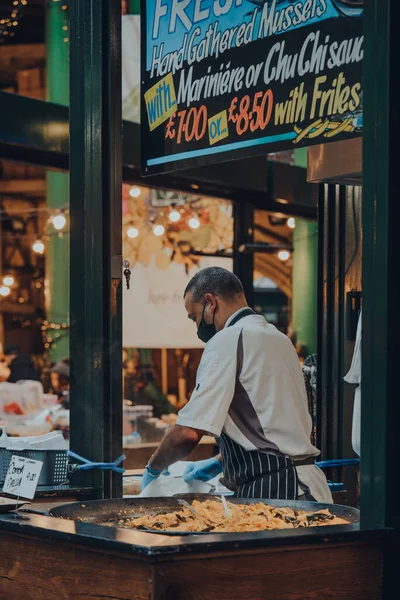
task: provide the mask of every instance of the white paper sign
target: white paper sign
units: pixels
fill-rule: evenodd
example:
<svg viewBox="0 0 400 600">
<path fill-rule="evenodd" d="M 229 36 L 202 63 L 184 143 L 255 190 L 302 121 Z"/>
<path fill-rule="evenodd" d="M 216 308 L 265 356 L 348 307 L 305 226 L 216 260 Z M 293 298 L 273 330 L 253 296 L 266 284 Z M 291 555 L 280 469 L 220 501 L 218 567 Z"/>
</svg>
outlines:
<svg viewBox="0 0 400 600">
<path fill-rule="evenodd" d="M 189 281 L 199 269 L 194 267 L 187 275 L 183 265 L 175 263 L 171 263 L 167 270 L 158 269 L 153 260 L 147 267 L 138 262 L 132 270 L 129 292 L 124 285 L 123 308 L 123 343 L 126 348 L 203 348 L 205 344 L 198 339 L 196 325 L 189 320 L 184 307 L 183 293 Z M 232 258 L 217 258 L 201 257 L 199 268 L 217 265 L 232 271 Z"/>
<path fill-rule="evenodd" d="M 3 492 L 11 495 L 23 498 L 33 499 L 35 494 L 43 464 L 43 462 L 30 459 L 15 455 L 12 455 L 11 459 L 3 488 Z"/>
</svg>

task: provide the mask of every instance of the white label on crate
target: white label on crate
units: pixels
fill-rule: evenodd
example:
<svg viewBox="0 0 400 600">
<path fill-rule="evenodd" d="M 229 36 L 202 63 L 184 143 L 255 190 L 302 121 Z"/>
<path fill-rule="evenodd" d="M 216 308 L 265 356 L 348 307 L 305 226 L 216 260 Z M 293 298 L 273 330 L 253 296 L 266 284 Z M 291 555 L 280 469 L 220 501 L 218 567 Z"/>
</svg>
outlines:
<svg viewBox="0 0 400 600">
<path fill-rule="evenodd" d="M 3 493 L 5 493 L 22 498 L 33 499 L 35 494 L 43 464 L 43 462 L 26 458 L 24 457 L 13 455 L 8 469 L 3 488 Z"/>
</svg>

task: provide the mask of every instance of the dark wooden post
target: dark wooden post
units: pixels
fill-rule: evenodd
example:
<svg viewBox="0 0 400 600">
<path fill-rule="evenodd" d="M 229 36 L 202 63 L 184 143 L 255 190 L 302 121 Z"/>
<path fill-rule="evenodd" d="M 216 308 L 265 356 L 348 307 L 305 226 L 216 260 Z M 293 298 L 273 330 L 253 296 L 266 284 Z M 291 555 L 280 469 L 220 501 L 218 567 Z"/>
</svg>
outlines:
<svg viewBox="0 0 400 600">
<path fill-rule="evenodd" d="M 400 46 L 398 28 L 400 9 L 399 3 L 392 0 L 373 0 L 365 3 L 364 110 L 363 187 L 363 268 L 362 405 L 361 491 L 361 518 L 363 527 L 400 526 L 400 514 L 398 507 L 400 483 L 397 451 L 399 437 L 400 409 L 399 392 L 400 284 L 399 235 L 400 213 L 399 193 L 400 185 L 399 152 L 400 120 L 400 89 L 398 83 Z"/>
<path fill-rule="evenodd" d="M 89 459 L 96 461 L 113 461 L 122 453 L 122 348 L 121 297 L 122 253 L 122 203 L 121 199 L 122 177 L 121 147 L 122 141 L 121 80 L 121 0 L 71 0 L 70 97 L 70 195 L 71 217 L 71 293 L 70 305 L 71 317 L 71 449 Z M 96 497 L 115 497 L 122 493 L 122 479 L 120 475 L 89 471 L 77 478 L 78 483 L 94 486 Z"/>
</svg>

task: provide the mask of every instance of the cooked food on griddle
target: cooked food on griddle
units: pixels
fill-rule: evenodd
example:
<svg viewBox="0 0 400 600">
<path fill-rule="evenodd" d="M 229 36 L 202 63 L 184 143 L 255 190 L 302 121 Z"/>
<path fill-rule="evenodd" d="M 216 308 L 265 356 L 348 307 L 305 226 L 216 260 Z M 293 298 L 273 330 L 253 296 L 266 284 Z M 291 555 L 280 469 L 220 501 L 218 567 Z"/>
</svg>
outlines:
<svg viewBox="0 0 400 600">
<path fill-rule="evenodd" d="M 314 512 L 299 511 L 288 508 L 279 508 L 267 505 L 261 502 L 247 505 L 228 503 L 230 511 L 230 516 L 225 516 L 224 507 L 221 502 L 214 500 L 209 500 L 201 502 L 195 500 L 192 504 L 193 512 L 186 507 L 170 512 L 143 516 L 130 519 L 123 514 L 118 522 L 119 526 L 144 530 L 175 531 L 199 533 L 204 532 L 249 532 L 284 529 L 306 528 L 315 526 L 334 525 L 347 525 L 350 523 L 344 519 L 332 515 L 328 508 Z"/>
</svg>

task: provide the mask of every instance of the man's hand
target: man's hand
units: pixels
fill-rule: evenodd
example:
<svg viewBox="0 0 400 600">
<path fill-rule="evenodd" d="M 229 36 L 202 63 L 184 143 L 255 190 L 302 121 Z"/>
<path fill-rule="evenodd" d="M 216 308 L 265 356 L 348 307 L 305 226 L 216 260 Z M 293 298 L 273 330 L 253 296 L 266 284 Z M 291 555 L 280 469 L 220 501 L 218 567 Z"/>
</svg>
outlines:
<svg viewBox="0 0 400 600">
<path fill-rule="evenodd" d="M 148 466 L 153 470 L 161 472 L 172 464 L 187 457 L 198 444 L 203 436 L 205 432 L 190 427 L 186 427 L 178 425 L 174 425 L 165 435 L 158 448 L 150 460 Z"/>
<path fill-rule="evenodd" d="M 214 457 L 209 459 L 195 462 L 189 464 L 183 474 L 183 478 L 186 483 L 188 483 L 194 480 L 200 480 L 206 482 L 212 479 L 218 475 L 222 472 L 222 466 L 220 460 L 216 457 Z"/>
<path fill-rule="evenodd" d="M 155 480 L 161 475 L 162 471 L 157 471 L 151 468 L 147 465 L 142 477 L 141 485 L 140 486 L 142 491 L 153 481 Z"/>
</svg>

